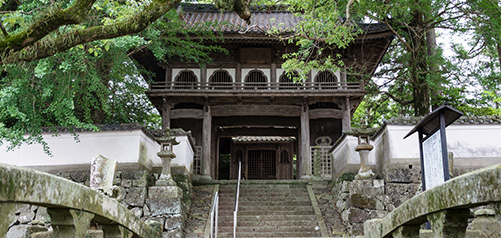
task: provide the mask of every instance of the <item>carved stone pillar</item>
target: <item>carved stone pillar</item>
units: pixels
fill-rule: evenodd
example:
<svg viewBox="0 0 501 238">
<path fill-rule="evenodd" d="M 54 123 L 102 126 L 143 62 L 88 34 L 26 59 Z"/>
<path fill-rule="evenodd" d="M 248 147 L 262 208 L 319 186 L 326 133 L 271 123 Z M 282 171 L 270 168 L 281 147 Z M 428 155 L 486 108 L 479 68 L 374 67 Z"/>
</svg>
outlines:
<svg viewBox="0 0 501 238">
<path fill-rule="evenodd" d="M 9 230 L 9 226 L 16 218 L 14 213 L 18 207 L 16 203 L 0 203 L 0 217 L 2 217 L 2 219 L 0 219 L 0 234 L 7 234 L 8 230 Z"/>
<path fill-rule="evenodd" d="M 94 214 L 89 213 L 82 211 L 72 209 L 62 208 L 48 208 L 47 211 L 51 218 L 51 224 L 53 228 L 53 237 L 86 237 L 87 230 L 89 229 L 91 220 L 94 218 Z"/>
<path fill-rule="evenodd" d="M 420 225 L 407 225 L 397 228 L 392 234 L 393 238 L 419 238 L 420 236 Z"/>
<path fill-rule="evenodd" d="M 457 210 L 447 210 L 438 212 L 428 215 L 428 220 L 430 221 L 434 236 L 434 237 L 447 238 L 466 238 L 466 228 L 468 224 L 468 220 L 470 213 L 470 209 L 459 209 Z"/>
</svg>

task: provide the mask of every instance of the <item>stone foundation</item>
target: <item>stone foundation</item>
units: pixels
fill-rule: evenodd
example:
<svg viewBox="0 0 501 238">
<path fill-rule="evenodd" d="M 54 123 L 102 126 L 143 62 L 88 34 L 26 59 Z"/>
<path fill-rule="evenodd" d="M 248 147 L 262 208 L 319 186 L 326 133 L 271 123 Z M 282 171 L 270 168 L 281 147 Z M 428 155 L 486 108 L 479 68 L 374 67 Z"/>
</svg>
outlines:
<svg viewBox="0 0 501 238">
<path fill-rule="evenodd" d="M 184 167 L 180 168 L 172 167 L 173 178 L 179 186 L 169 186 L 157 187 L 153 186 L 158 178 L 159 174 L 150 172 L 146 170 L 126 171 L 117 171 L 112 184 L 116 187 L 117 199 L 137 216 L 144 220 L 152 220 L 160 222 L 164 228 L 163 237 L 183 237 L 184 222 L 191 205 L 191 195 L 192 191 L 191 178 Z M 22 205 L 21 203 L 15 213 L 6 238 L 29 237 L 32 233 L 37 233 L 37 237 L 52 237 L 51 220 L 46 208 L 33 205 Z M 58 176 L 89 186 L 90 182 L 89 170 L 79 170 L 77 171 L 65 171 L 52 173 Z M 99 232 L 100 226 L 92 227 L 87 236 L 90 237 L 102 237 Z"/>
</svg>

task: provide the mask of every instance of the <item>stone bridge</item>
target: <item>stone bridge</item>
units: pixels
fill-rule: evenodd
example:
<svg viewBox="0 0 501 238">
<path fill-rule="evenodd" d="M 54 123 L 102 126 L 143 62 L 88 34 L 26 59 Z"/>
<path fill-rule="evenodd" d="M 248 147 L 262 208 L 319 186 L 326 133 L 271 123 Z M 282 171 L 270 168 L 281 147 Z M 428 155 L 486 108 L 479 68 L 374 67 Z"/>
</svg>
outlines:
<svg viewBox="0 0 501 238">
<path fill-rule="evenodd" d="M 426 191 L 416 196 L 402 204 L 382 219 L 369 220 L 364 223 L 364 232 L 365 238 L 416 237 L 420 237 L 420 226 L 428 220 L 431 225 L 431 229 L 433 233 L 433 237 L 448 237 L 452 238 L 473 237 L 479 237 L 474 234 L 467 235 L 468 220 L 470 216 L 470 208 L 473 208 L 484 205 L 491 205 L 495 208 L 496 225 L 490 228 L 494 230 L 494 236 L 488 237 L 500 237 L 501 209 L 501 164 L 468 173 L 450 180 L 443 184 Z"/>
<path fill-rule="evenodd" d="M 51 224 L 53 228 L 53 237 L 85 237 L 91 223 L 98 223 L 106 237 L 162 237 L 162 224 L 154 222 L 146 223 L 138 218 L 130 211 L 116 200 L 87 187 L 53 175 L 33 170 L 4 164 L 0 164 L 0 218 L 0 237 L 5 237 L 11 220 L 8 216 L 14 212 L 18 204 L 29 204 L 47 207 L 47 211 L 51 218 Z"/>
</svg>

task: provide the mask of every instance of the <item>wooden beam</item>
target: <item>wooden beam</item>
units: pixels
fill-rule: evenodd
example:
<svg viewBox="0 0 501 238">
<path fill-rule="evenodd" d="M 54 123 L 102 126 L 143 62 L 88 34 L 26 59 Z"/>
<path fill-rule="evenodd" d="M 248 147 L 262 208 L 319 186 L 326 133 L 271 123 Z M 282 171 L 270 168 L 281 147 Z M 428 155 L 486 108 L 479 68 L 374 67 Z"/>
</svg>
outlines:
<svg viewBox="0 0 501 238">
<path fill-rule="evenodd" d="M 330 109 L 324 108 L 326 109 L 320 108 L 322 109 L 317 109 L 309 110 L 309 118 L 312 119 L 328 118 L 341 119 L 343 118 L 343 110 L 339 109 Z"/>
<path fill-rule="evenodd" d="M 175 109 L 170 111 L 170 118 L 173 119 L 189 118 L 198 119 L 203 119 L 204 117 L 204 111 L 201 109 Z"/>
<path fill-rule="evenodd" d="M 275 116 L 296 117 L 300 116 L 301 112 L 301 106 L 283 105 L 222 105 L 220 106 L 212 106 L 212 115 L 215 116 L 268 116 Z"/>
</svg>

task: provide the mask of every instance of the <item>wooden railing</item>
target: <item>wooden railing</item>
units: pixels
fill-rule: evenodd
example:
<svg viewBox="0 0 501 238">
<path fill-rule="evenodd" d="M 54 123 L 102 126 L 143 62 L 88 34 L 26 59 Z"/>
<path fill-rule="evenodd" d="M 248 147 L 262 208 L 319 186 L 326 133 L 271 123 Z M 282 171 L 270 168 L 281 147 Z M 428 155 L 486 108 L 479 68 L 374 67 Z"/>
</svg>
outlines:
<svg viewBox="0 0 501 238">
<path fill-rule="evenodd" d="M 192 91 L 207 90 L 240 91 L 244 90 L 253 91 L 294 91 L 303 90 L 310 91 L 317 90 L 327 91 L 350 90 L 363 90 L 361 83 L 349 82 L 305 82 L 301 84 L 289 83 L 280 83 L 258 82 L 160 82 L 150 84 L 149 91 Z"/>
<path fill-rule="evenodd" d="M 113 198 L 108 197 L 85 186 L 56 176 L 30 169 L 8 165 L 0 164 L 0 218 L 0 237 L 5 237 L 11 221 L 7 219 L 16 209 L 18 204 L 29 204 L 47 207 L 47 211 L 51 218 L 51 223 L 53 230 L 53 237 L 84 237 L 92 221 L 98 223 L 102 227 L 105 237 L 130 237 L 125 234 L 131 234 L 135 237 L 161 237 L 163 225 L 156 222 L 146 223 Z"/>
<path fill-rule="evenodd" d="M 365 238 L 413 237 L 419 237 L 421 224 L 425 223 L 426 221 L 430 221 L 434 237 L 465 237 L 467 231 L 468 219 L 470 216 L 470 208 L 477 207 L 483 205 L 490 204 L 494 206 L 496 210 L 496 215 L 499 220 L 501 205 L 501 164 L 499 164 L 469 173 L 450 180 L 443 184 L 435 187 L 420 194 L 407 201 L 398 207 L 383 218 L 370 220 L 364 223 L 364 234 Z"/>
</svg>

